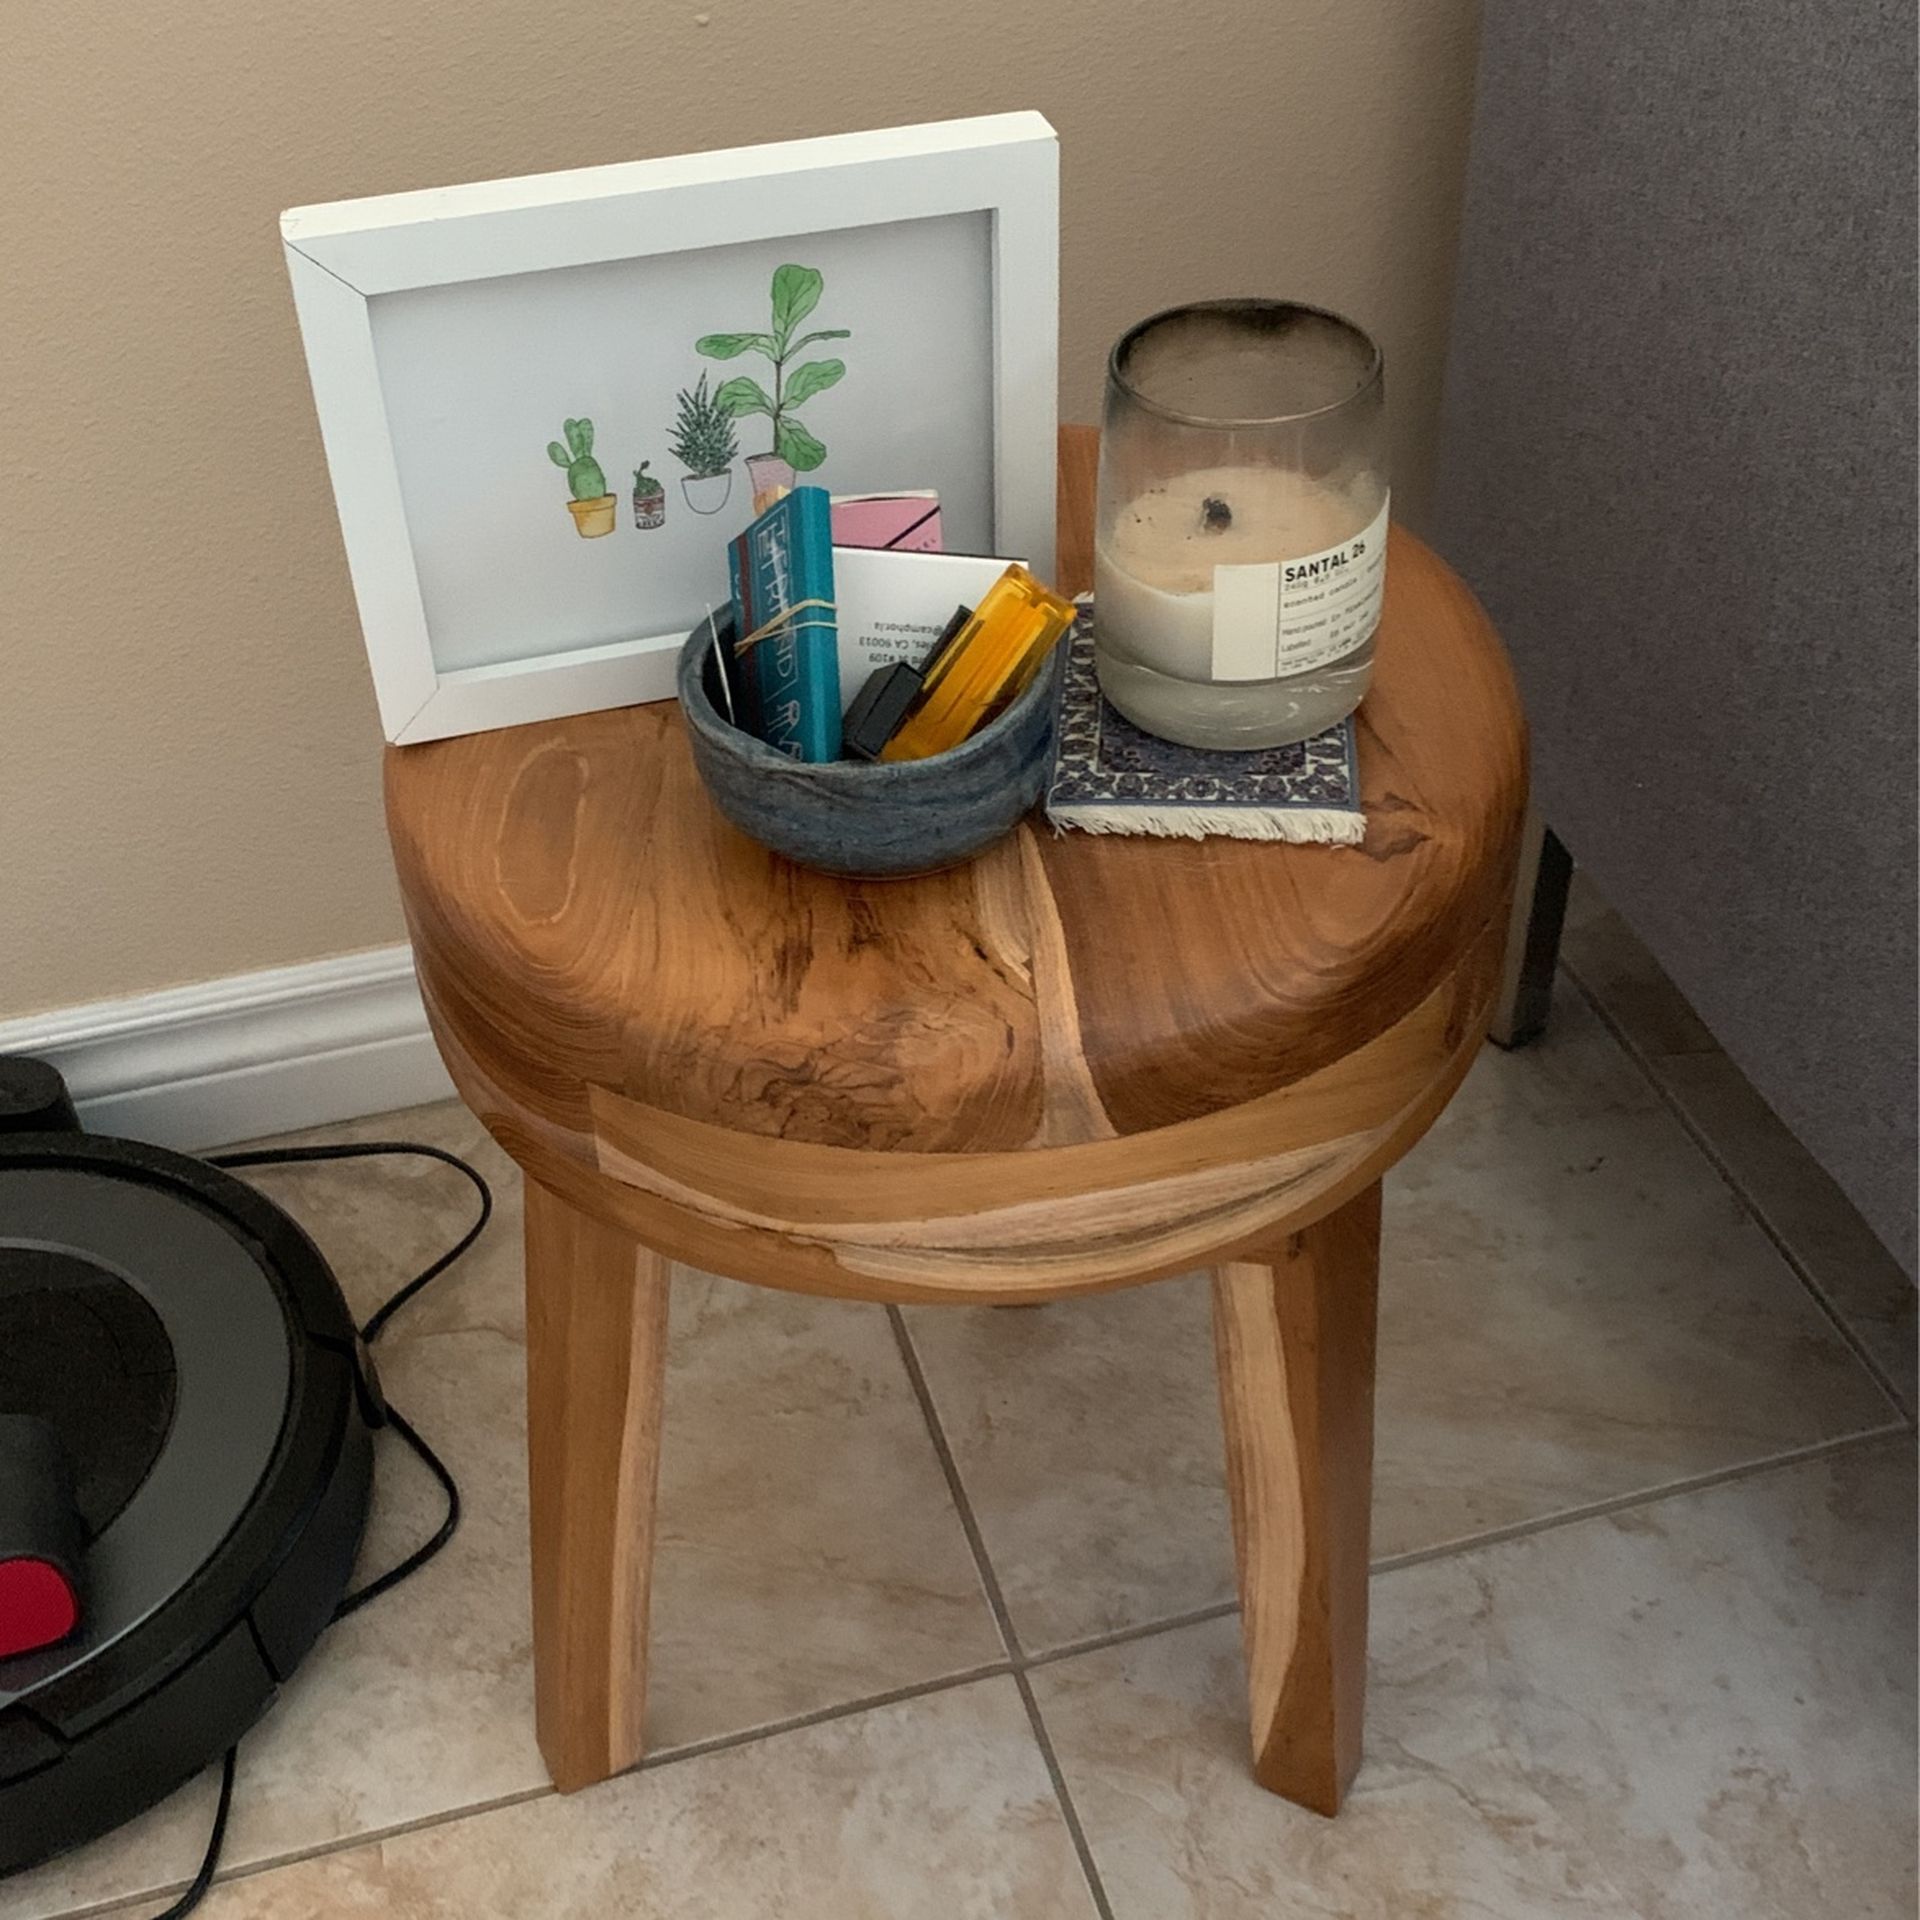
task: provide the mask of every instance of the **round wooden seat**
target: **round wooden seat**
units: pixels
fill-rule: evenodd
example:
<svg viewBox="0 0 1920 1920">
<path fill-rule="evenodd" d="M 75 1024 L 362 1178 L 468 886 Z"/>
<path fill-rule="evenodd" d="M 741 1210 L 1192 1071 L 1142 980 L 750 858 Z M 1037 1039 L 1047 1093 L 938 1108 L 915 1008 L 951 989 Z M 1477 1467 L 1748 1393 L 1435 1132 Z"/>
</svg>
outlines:
<svg viewBox="0 0 1920 1920">
<path fill-rule="evenodd" d="M 891 1295 L 1049 1293 L 1169 1272 L 1232 1240 L 1331 1208 L 1397 1156 L 1444 1101 L 1485 1025 L 1524 800 L 1523 734 L 1502 647 L 1470 595 L 1427 548 L 1395 531 L 1374 685 L 1360 718 L 1367 838 L 1360 849 L 1053 834 L 1036 821 L 968 867 L 915 880 L 851 883 L 800 869 L 750 843 L 721 818 L 697 781 L 675 706 L 660 703 L 393 750 L 388 757 L 389 822 L 427 1005 L 461 1091 L 536 1176 L 584 1203 L 583 1175 L 632 1228 L 677 1258 L 779 1284 Z M 1087 517 L 1069 498 L 1063 527 Z"/>
<path fill-rule="evenodd" d="M 641 1754 L 649 1553 L 671 1259 L 763 1284 L 879 1299 L 1028 1301 L 1210 1266 L 1258 1777 L 1276 1791 L 1331 1813 L 1358 1765 L 1363 1694 L 1379 1177 L 1441 1109 L 1486 1031 L 1526 802 L 1523 728 L 1501 645 L 1466 589 L 1423 545 L 1395 530 L 1373 688 L 1359 716 L 1366 838 L 1359 848 L 1054 836 L 1036 820 L 963 869 L 908 881 L 852 883 L 798 869 L 741 838 L 705 798 L 674 705 L 659 704 L 389 750 L 388 819 L 426 1007 L 460 1092 L 526 1172 L 530 1476 L 537 1715 L 542 1752 L 563 1789 L 606 1777 Z M 1062 430 L 1061 581 L 1078 590 L 1090 575 L 1095 437 Z"/>
</svg>

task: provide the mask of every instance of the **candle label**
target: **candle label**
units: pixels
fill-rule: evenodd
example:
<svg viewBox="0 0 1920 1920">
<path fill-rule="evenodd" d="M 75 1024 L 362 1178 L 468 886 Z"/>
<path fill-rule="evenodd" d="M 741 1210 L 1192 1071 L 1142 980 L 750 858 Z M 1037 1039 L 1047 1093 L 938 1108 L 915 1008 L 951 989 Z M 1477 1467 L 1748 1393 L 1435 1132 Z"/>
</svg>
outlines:
<svg viewBox="0 0 1920 1920">
<path fill-rule="evenodd" d="M 1338 660 L 1358 648 L 1376 628 L 1383 600 L 1389 507 L 1384 499 L 1377 516 L 1366 528 L 1339 545 L 1279 562 L 1215 566 L 1210 670 L 1213 681 L 1258 681 L 1301 674 Z"/>
</svg>

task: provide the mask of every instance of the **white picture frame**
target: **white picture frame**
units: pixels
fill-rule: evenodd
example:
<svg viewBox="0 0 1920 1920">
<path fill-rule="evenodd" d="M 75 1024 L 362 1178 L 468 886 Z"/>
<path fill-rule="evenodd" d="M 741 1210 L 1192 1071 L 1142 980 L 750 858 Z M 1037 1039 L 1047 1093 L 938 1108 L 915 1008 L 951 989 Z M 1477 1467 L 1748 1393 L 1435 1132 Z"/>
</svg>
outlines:
<svg viewBox="0 0 1920 1920">
<path fill-rule="evenodd" d="M 615 262 L 963 214 L 987 216 L 990 303 L 992 551 L 1023 554 L 1048 579 L 1054 559 L 1058 327 L 1058 147 L 1053 127 L 1033 111 L 659 159 L 292 209 L 281 216 L 283 246 L 384 735 L 402 744 L 669 697 L 685 625 L 551 651 L 530 643 L 524 657 L 440 666 L 405 505 L 389 399 L 383 392 L 372 305 L 386 294 Z"/>
</svg>

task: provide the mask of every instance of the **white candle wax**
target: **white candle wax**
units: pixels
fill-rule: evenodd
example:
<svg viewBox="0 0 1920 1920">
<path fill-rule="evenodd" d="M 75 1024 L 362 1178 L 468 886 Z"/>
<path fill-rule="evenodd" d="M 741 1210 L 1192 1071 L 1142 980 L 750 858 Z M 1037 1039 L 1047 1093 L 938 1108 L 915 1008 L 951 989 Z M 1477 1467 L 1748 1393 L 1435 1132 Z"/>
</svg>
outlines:
<svg viewBox="0 0 1920 1920">
<path fill-rule="evenodd" d="M 1123 502 L 1103 527 L 1095 552 L 1095 624 L 1101 684 L 1114 706 L 1147 730 L 1190 745 L 1248 749 L 1306 738 L 1345 717 L 1364 692 L 1371 661 L 1371 633 L 1340 657 L 1300 672 L 1261 679 L 1216 679 L 1216 567 L 1283 562 L 1336 549 L 1365 532 L 1384 506 L 1385 488 L 1371 476 L 1351 488 L 1329 485 L 1282 467 L 1246 466 L 1201 469 L 1174 477 Z"/>
</svg>

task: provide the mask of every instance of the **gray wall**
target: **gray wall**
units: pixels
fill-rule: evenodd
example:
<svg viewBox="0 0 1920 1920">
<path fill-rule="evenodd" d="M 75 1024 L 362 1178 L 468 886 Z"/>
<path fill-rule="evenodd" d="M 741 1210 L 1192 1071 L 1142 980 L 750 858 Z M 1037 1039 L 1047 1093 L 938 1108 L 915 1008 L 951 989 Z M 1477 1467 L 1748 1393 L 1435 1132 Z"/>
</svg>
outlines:
<svg viewBox="0 0 1920 1920">
<path fill-rule="evenodd" d="M 1772 1104 L 1837 1179 L 1911 1273 L 1915 1263 L 1915 9 L 1912 1 L 1658 0 L 1488 0 L 1434 521 L 1439 543 L 1479 591 L 1512 647 L 1534 724 L 1536 795 L 1547 817 Z"/>
</svg>

